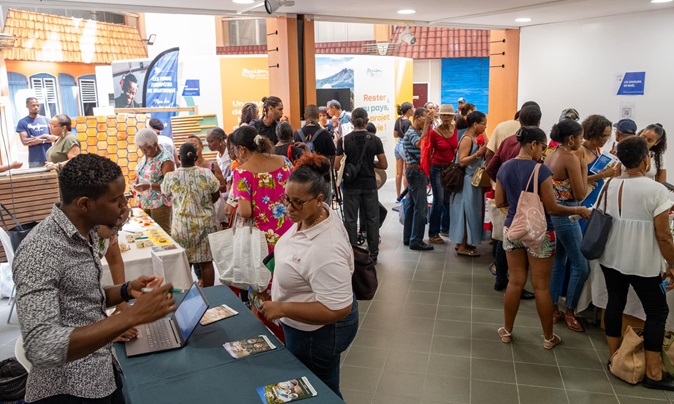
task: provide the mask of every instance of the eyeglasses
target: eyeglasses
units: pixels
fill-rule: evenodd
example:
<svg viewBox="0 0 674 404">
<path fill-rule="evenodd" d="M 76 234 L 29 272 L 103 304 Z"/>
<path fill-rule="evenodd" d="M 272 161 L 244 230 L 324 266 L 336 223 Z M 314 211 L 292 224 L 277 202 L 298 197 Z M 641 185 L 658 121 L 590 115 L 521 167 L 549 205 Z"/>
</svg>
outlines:
<svg viewBox="0 0 674 404">
<path fill-rule="evenodd" d="M 541 148 L 543 152 L 548 148 L 547 144 L 540 142 L 542 143 L 538 143 L 541 145 Z"/>
<path fill-rule="evenodd" d="M 306 201 L 293 201 L 286 195 L 283 202 L 285 206 L 292 205 L 293 209 L 300 211 L 302 210 L 304 205 L 311 201 L 316 199 L 319 196 L 316 196 Z"/>
</svg>

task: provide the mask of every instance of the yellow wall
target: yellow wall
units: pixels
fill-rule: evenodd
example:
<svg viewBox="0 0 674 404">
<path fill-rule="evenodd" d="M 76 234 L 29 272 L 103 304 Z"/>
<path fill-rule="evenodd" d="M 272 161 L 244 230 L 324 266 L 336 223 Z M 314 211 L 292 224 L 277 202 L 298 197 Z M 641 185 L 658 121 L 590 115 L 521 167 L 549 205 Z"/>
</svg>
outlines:
<svg viewBox="0 0 674 404">
<path fill-rule="evenodd" d="M 224 57 L 220 59 L 220 70 L 222 86 L 223 129 L 229 134 L 238 127 L 241 114 L 241 109 L 246 102 L 257 102 L 261 115 L 262 97 L 269 95 L 269 79 L 268 60 L 266 56 L 238 56 L 236 57 Z"/>
</svg>

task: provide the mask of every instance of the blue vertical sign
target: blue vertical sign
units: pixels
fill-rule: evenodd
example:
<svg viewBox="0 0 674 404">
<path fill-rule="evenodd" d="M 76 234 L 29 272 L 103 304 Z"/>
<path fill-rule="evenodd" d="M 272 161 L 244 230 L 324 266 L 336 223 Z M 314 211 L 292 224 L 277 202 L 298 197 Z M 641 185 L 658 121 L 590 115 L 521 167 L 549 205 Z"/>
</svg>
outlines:
<svg viewBox="0 0 674 404">
<path fill-rule="evenodd" d="M 617 95 L 644 95 L 645 81 L 645 72 L 626 72 L 623 77 L 618 90 Z"/>
<path fill-rule="evenodd" d="M 178 81 L 178 62 L 179 48 L 176 47 L 165 51 L 159 54 L 150 64 L 144 85 L 143 104 L 146 108 L 166 108 L 177 107 Z M 171 117 L 177 114 L 174 112 L 157 112 L 151 113 L 151 117 L 159 119 L 164 123 L 165 128 L 162 134 L 172 137 L 171 124 Z"/>
</svg>

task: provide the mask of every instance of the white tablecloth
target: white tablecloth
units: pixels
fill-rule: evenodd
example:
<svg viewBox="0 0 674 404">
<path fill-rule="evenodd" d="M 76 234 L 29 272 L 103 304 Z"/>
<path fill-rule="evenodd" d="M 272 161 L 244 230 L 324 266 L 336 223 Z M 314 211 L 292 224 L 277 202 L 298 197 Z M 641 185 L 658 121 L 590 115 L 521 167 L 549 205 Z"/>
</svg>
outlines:
<svg viewBox="0 0 674 404">
<path fill-rule="evenodd" d="M 608 296 L 604 276 L 599 263 L 597 260 L 589 261 L 590 271 L 590 276 L 586 283 L 578 303 L 577 312 L 580 312 L 588 308 L 591 303 L 600 308 L 605 309 L 608 301 Z M 645 321 L 646 316 L 641 303 L 631 285 L 628 294 L 627 302 L 624 313 Z M 666 325 L 666 330 L 670 331 L 674 331 L 674 292 L 671 291 L 666 294 L 668 305 L 670 309 Z"/>
<path fill-rule="evenodd" d="M 152 276 L 150 275 L 164 276 L 167 283 L 172 283 L 174 287 L 181 289 L 189 289 L 193 281 L 185 250 L 167 235 L 171 243 L 175 245 L 176 249 L 158 252 L 153 252 L 151 247 L 139 249 L 134 243 L 126 243 L 126 235 L 138 232 L 144 232 L 157 229 L 163 232 L 157 224 L 147 227 L 140 227 L 131 220 L 119 233 L 119 241 L 130 246 L 131 249 L 122 253 L 122 258 L 124 262 L 126 280 L 132 280 L 143 275 Z M 103 258 L 102 262 L 103 268 L 102 281 L 103 285 L 112 285 L 111 275 L 107 261 Z M 153 254 L 157 259 L 153 265 Z M 140 210 L 134 209 L 134 215 Z"/>
</svg>

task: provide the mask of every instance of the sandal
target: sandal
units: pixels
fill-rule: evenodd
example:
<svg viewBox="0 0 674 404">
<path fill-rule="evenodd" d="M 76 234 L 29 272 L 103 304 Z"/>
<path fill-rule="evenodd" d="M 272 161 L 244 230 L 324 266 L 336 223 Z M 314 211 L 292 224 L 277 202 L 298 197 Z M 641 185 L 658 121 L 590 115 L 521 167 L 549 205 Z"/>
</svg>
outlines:
<svg viewBox="0 0 674 404">
<path fill-rule="evenodd" d="M 461 256 L 478 257 L 481 255 L 480 253 L 474 250 L 469 250 L 469 252 L 462 253 L 457 250 L 457 254 Z"/>
<path fill-rule="evenodd" d="M 558 323 L 561 319 L 565 317 L 565 313 L 558 309 L 553 313 L 553 315 L 552 320 L 553 318 L 553 324 L 554 324 Z"/>
<path fill-rule="evenodd" d="M 470 250 L 476 250 L 477 247 L 474 245 L 467 245 L 466 248 Z M 455 245 L 455 250 L 458 251 L 459 249 L 458 244 L 456 247 Z"/>
<path fill-rule="evenodd" d="M 497 330 L 497 331 L 502 342 L 505 343 L 511 343 L 512 341 L 512 334 L 509 332 L 503 327 L 502 327 Z"/>
<path fill-rule="evenodd" d="M 568 328 L 572 331 L 581 333 L 585 332 L 585 331 L 584 327 L 580 323 L 575 316 L 571 315 L 571 316 L 564 315 L 565 322 Z"/>
<path fill-rule="evenodd" d="M 547 350 L 553 349 L 554 347 L 558 345 L 562 342 L 561 337 L 553 333 L 553 337 L 549 340 L 547 339 L 543 336 L 544 340 L 543 347 Z"/>
<path fill-rule="evenodd" d="M 430 243 L 435 244 L 444 244 L 445 241 L 438 235 L 434 235 L 436 236 L 429 237 L 429 239 Z"/>
</svg>

